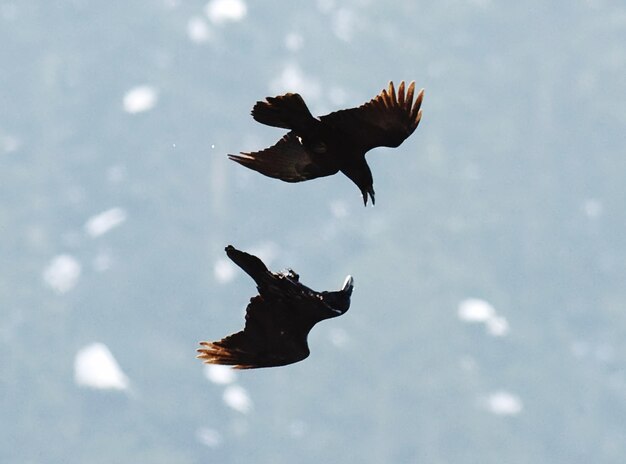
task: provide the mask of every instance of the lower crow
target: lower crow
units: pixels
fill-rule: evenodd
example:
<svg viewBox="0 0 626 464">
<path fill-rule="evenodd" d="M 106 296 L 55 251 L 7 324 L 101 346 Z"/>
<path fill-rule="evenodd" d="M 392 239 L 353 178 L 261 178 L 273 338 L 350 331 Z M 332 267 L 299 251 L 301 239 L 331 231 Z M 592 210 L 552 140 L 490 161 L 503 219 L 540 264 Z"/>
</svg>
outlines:
<svg viewBox="0 0 626 464">
<path fill-rule="evenodd" d="M 230 245 L 225 250 L 229 258 L 249 275 L 256 283 L 259 294 L 251 298 L 246 310 L 245 329 L 216 342 L 201 342 L 197 357 L 206 363 L 230 365 L 238 369 L 246 369 L 287 365 L 305 359 L 310 353 L 307 342 L 307 336 L 314 325 L 320 321 L 342 315 L 349 309 L 351 296 L 353 289 L 353 277 L 347 276 L 341 290 L 317 292 L 300 283 L 298 275 L 293 270 L 277 273 L 269 271 L 263 262 L 257 257 L 239 250 Z"/>
</svg>

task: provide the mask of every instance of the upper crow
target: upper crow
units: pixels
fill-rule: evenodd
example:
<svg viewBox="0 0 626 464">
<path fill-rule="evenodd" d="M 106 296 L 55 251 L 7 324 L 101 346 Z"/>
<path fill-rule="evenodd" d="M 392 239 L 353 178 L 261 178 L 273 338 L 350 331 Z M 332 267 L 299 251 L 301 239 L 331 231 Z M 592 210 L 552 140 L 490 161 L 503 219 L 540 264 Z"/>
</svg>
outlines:
<svg viewBox="0 0 626 464">
<path fill-rule="evenodd" d="M 298 274 L 291 270 L 279 273 L 270 272 L 263 262 L 255 256 L 238 250 L 230 245 L 225 248 L 228 257 L 253 278 L 257 285 L 259 295 L 252 297 L 247 307 L 245 329 L 216 342 L 201 342 L 198 357 L 206 363 L 230 365 L 238 369 L 246 369 L 287 365 L 305 359 L 309 354 L 307 339 L 308 333 L 317 322 L 341 315 L 349 309 L 351 296 L 353 289 L 353 280 L 351 276 L 347 277 L 341 290 L 332 292 L 317 292 L 300 283 Z"/>
<path fill-rule="evenodd" d="M 365 206 L 369 197 L 375 203 L 372 174 L 365 158 L 366 151 L 379 146 L 397 147 L 414 132 L 420 121 L 422 113 L 420 109 L 424 93 L 422 88 L 413 104 L 415 83 L 411 82 L 405 96 L 405 84 L 402 80 L 396 96 L 393 82 L 375 98 L 359 107 L 337 111 L 318 118 L 313 117 L 300 94 L 289 93 L 257 102 L 252 111 L 253 118 L 260 123 L 291 130 L 278 143 L 261 151 L 236 155 L 228 155 L 230 159 L 270 177 L 277 178 L 287 182 L 297 182 L 334 174 L 341 171 L 360 188 Z"/>
</svg>

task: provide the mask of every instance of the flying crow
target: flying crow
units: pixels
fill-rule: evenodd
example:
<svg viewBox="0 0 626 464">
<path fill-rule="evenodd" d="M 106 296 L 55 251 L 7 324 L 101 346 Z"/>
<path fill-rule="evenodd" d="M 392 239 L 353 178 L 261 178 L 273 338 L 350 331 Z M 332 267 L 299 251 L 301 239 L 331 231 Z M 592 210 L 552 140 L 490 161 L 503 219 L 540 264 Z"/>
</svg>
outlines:
<svg viewBox="0 0 626 464">
<path fill-rule="evenodd" d="M 365 206 L 370 195 L 373 205 L 375 201 L 372 174 L 365 158 L 366 152 L 378 146 L 397 147 L 416 130 L 422 115 L 421 106 L 425 90 L 420 90 L 413 104 L 415 83 L 411 82 L 405 94 L 404 80 L 399 86 L 397 94 L 391 81 L 389 88 L 359 107 L 337 111 L 318 118 L 313 117 L 301 96 L 294 92 L 257 102 L 252 111 L 253 118 L 262 124 L 291 130 L 274 145 L 261 151 L 228 156 L 233 160 L 264 175 L 288 182 L 298 182 L 331 175 L 341 171 L 357 185 L 361 192 Z"/>
<path fill-rule="evenodd" d="M 229 258 L 250 275 L 256 283 L 259 294 L 251 298 L 246 310 L 244 330 L 215 342 L 200 342 L 198 358 L 206 363 L 230 365 L 238 369 L 246 369 L 287 365 L 305 359 L 310 353 L 307 342 L 307 336 L 314 325 L 322 320 L 342 315 L 349 309 L 351 296 L 353 289 L 353 280 L 351 276 L 347 277 L 341 290 L 329 292 L 317 292 L 300 283 L 298 274 L 291 270 L 279 273 L 270 272 L 263 262 L 255 256 L 238 250 L 229 244 L 225 250 Z"/>
</svg>

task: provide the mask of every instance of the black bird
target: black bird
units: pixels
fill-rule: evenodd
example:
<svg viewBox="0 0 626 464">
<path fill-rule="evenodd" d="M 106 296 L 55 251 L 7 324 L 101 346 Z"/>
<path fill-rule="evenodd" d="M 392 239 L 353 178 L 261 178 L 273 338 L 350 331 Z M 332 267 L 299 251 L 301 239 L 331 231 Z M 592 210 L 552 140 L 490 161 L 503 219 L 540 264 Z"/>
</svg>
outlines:
<svg viewBox="0 0 626 464">
<path fill-rule="evenodd" d="M 307 342 L 307 336 L 314 325 L 322 320 L 342 315 L 349 309 L 351 296 L 353 289 L 353 278 L 348 275 L 341 290 L 330 292 L 317 292 L 299 283 L 299 276 L 292 269 L 279 273 L 270 272 L 259 258 L 250 254 L 240 251 L 229 245 L 225 250 L 229 258 L 251 276 L 256 283 L 259 295 L 252 297 L 247 307 L 245 329 L 216 342 L 200 342 L 198 358 L 206 363 L 230 365 L 237 369 L 247 369 L 287 365 L 305 359 L 310 353 Z"/>
<path fill-rule="evenodd" d="M 257 102 L 252 111 L 253 118 L 260 123 L 290 130 L 278 143 L 264 150 L 236 155 L 228 155 L 230 159 L 270 177 L 277 178 L 287 182 L 298 182 L 331 175 L 341 171 L 360 188 L 365 206 L 369 195 L 375 204 L 372 173 L 365 159 L 366 152 L 378 146 L 397 147 L 416 130 L 422 115 L 421 106 L 424 93 L 422 88 L 413 104 L 415 83 L 411 82 L 405 95 L 404 80 L 399 86 L 397 96 L 393 82 L 375 98 L 359 107 L 341 110 L 317 118 L 313 117 L 301 96 L 294 92 Z"/>
</svg>

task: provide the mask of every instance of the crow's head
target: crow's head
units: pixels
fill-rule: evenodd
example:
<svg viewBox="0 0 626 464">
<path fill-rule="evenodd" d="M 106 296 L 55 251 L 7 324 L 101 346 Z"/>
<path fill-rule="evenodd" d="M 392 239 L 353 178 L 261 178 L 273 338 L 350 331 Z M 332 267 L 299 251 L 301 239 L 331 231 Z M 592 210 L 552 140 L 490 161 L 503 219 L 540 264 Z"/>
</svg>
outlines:
<svg viewBox="0 0 626 464">
<path fill-rule="evenodd" d="M 321 300 L 335 313 L 330 317 L 335 317 L 343 314 L 350 308 L 350 300 L 354 285 L 354 279 L 349 274 L 345 280 L 340 291 L 326 292 L 321 292 Z"/>
<path fill-rule="evenodd" d="M 371 199 L 373 206 L 375 203 L 375 196 L 373 186 L 373 179 L 371 171 L 365 160 L 364 156 L 360 163 L 351 163 L 343 167 L 341 171 L 357 185 L 361 192 L 365 206 L 367 206 L 368 198 L 368 194 Z"/>
</svg>

